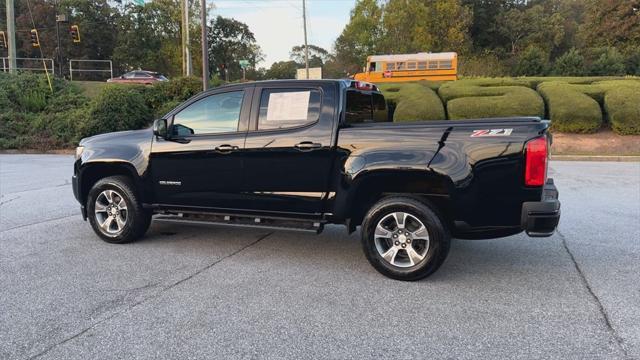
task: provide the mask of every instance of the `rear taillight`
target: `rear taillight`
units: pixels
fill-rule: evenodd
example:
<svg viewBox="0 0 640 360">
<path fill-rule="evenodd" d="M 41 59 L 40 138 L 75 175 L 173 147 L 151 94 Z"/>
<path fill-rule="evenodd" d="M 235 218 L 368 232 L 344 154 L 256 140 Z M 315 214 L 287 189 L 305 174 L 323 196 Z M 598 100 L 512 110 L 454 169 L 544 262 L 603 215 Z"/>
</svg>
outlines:
<svg viewBox="0 0 640 360">
<path fill-rule="evenodd" d="M 545 184 L 546 176 L 548 153 L 548 143 L 546 137 L 541 137 L 530 141 L 526 143 L 525 158 L 525 186 L 541 186 Z"/>
</svg>

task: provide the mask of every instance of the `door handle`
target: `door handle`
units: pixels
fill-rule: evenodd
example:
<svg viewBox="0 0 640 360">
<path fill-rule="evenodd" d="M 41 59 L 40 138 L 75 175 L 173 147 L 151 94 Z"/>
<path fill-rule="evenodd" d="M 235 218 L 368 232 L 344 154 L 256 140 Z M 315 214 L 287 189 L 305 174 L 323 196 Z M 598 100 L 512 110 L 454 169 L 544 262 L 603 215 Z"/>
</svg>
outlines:
<svg viewBox="0 0 640 360">
<path fill-rule="evenodd" d="M 309 141 L 305 141 L 295 145 L 295 149 L 296 148 L 300 150 L 307 151 L 321 148 L 322 146 L 322 144 Z"/>
<path fill-rule="evenodd" d="M 223 144 L 225 145 L 221 145 L 214 147 L 215 151 L 223 153 L 229 153 L 239 149 L 238 146 L 234 146 L 227 144 Z"/>
</svg>

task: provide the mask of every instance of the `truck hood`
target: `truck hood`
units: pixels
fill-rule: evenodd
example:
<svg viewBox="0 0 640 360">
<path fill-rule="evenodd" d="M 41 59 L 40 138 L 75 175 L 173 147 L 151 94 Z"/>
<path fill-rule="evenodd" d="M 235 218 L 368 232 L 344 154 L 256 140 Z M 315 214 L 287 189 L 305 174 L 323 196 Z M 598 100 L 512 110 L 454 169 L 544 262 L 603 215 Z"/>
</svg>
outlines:
<svg viewBox="0 0 640 360">
<path fill-rule="evenodd" d="M 137 142 L 144 141 L 145 137 L 150 142 L 152 138 L 152 131 L 151 127 L 146 129 L 123 131 L 100 134 L 82 139 L 79 144 L 81 146 L 88 147 L 96 145 L 104 145 L 108 144 L 114 146 L 129 144 L 132 142 Z"/>
</svg>

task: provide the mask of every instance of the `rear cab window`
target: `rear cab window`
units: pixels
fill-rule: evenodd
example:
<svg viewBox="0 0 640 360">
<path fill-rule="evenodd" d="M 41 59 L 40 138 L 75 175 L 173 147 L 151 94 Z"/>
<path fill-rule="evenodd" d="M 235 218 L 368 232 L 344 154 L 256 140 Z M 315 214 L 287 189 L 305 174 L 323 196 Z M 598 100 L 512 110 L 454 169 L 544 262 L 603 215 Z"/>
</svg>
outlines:
<svg viewBox="0 0 640 360">
<path fill-rule="evenodd" d="M 352 124 L 378 122 L 385 122 L 390 121 L 387 112 L 386 102 L 383 95 L 376 91 L 357 90 L 349 87 L 346 91 L 346 101 L 345 124 L 349 125 Z"/>
</svg>

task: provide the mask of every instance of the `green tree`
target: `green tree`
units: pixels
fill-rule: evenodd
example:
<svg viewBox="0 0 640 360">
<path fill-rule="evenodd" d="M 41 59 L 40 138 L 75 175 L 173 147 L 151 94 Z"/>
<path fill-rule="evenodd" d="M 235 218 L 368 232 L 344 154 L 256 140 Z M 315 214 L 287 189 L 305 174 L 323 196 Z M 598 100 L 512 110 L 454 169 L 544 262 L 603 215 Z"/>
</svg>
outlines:
<svg viewBox="0 0 640 360">
<path fill-rule="evenodd" d="M 626 73 L 630 75 L 640 76 L 640 46 L 635 46 L 637 47 L 632 47 L 627 50 L 626 57 L 625 61 Z"/>
<path fill-rule="evenodd" d="M 57 42 L 55 16 L 56 12 L 56 2 L 42 0 L 16 1 L 16 27 L 18 31 L 16 35 L 16 45 L 18 57 L 35 58 L 40 58 L 42 52 L 42 57 L 55 59 L 56 64 L 60 65 L 59 56 L 62 55 L 63 74 L 68 74 L 68 59 L 98 59 L 107 60 L 111 58 L 116 42 L 117 29 L 115 25 L 119 17 L 117 9 L 111 6 L 109 0 L 63 0 L 59 1 L 57 12 L 69 15 L 69 24 L 79 25 L 81 39 L 81 43 L 73 43 L 68 31 L 68 25 L 62 25 L 60 29 L 60 52 L 57 51 Z M 33 48 L 30 39 L 30 29 L 34 28 L 34 22 L 40 38 L 40 48 Z M 34 68 L 42 63 L 23 64 Z"/>
<path fill-rule="evenodd" d="M 273 63 L 269 69 L 266 72 L 264 76 L 265 79 L 293 79 L 295 78 L 298 65 L 295 61 L 291 60 L 289 61 L 281 61 Z"/>
<path fill-rule="evenodd" d="M 384 32 L 382 24 L 383 8 L 379 5 L 377 0 L 358 0 L 354 8 L 351 13 L 349 22 L 335 42 L 336 62 L 342 67 L 344 71 L 352 73 L 356 72 L 364 66 L 367 56 L 379 53 Z"/>
<path fill-rule="evenodd" d="M 514 8 L 503 13 L 498 16 L 496 24 L 499 32 L 509 40 L 509 51 L 514 55 L 521 49 L 531 46 L 536 46 L 550 49 L 561 44 L 564 38 L 564 19 L 561 13 L 550 14 L 546 13 L 544 7 L 540 5 L 535 5 L 528 8 Z"/>
<path fill-rule="evenodd" d="M 384 9 L 383 25 L 385 30 L 384 41 L 384 48 L 387 52 L 400 53 L 454 51 L 461 53 L 466 52 L 470 44 L 468 33 L 472 20 L 471 8 L 462 5 L 461 0 L 390 0 Z"/>
<path fill-rule="evenodd" d="M 596 76 L 608 76 L 625 75 L 625 65 L 623 56 L 615 47 L 604 47 L 602 48 L 598 48 L 594 50 L 592 55 L 593 59 L 589 67 L 589 74 Z"/>
<path fill-rule="evenodd" d="M 182 76 L 181 24 L 180 0 L 155 0 L 142 6 L 126 3 L 120 7 L 121 15 L 117 24 L 117 46 L 114 50 L 113 58 L 120 71 L 126 71 L 139 68 L 158 71 L 173 77 Z M 197 0 L 190 0 L 190 32 L 191 36 L 190 47 L 192 57 L 194 73 L 198 74 L 201 70 L 200 51 L 200 26 L 199 19 L 200 9 Z"/>
<path fill-rule="evenodd" d="M 572 49 L 556 59 L 553 72 L 555 75 L 566 76 L 581 76 L 585 74 L 585 61 L 584 56 L 581 55 L 579 51 L 575 49 Z"/>
<path fill-rule="evenodd" d="M 260 48 L 257 44 L 254 35 L 246 24 L 234 19 L 218 16 L 212 19 L 208 28 L 209 56 L 210 73 L 218 73 L 222 79 L 228 78 L 229 80 L 240 79 L 242 75 L 242 71 L 238 60 L 248 60 L 252 69 L 256 64 L 263 60 L 264 56 Z"/>
<path fill-rule="evenodd" d="M 587 0 L 587 5 L 586 18 L 581 30 L 583 40 L 588 47 L 601 46 L 614 46 L 623 48 L 640 44 L 640 0 Z"/>
<path fill-rule="evenodd" d="M 519 76 L 541 76 L 546 74 L 549 60 L 548 61 L 549 55 L 541 49 L 534 46 L 530 46 L 524 51 L 522 53 L 519 59 L 514 73 Z"/>
<path fill-rule="evenodd" d="M 308 45 L 309 53 L 309 67 L 322 67 L 326 61 L 328 61 L 331 57 L 328 51 L 321 47 L 313 45 Z M 305 65 L 305 48 L 304 44 L 299 46 L 294 46 L 291 50 L 290 55 L 290 59 L 303 66 Z"/>
<path fill-rule="evenodd" d="M 473 17 L 470 29 L 470 36 L 472 40 L 474 48 L 478 51 L 482 49 L 490 49 L 507 47 L 508 41 L 495 25 L 498 15 L 516 6 L 512 0 L 463 0 L 463 5 L 470 7 L 472 11 Z"/>
</svg>

